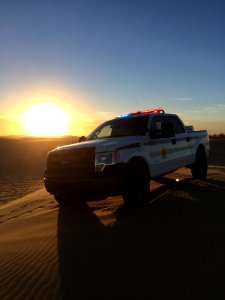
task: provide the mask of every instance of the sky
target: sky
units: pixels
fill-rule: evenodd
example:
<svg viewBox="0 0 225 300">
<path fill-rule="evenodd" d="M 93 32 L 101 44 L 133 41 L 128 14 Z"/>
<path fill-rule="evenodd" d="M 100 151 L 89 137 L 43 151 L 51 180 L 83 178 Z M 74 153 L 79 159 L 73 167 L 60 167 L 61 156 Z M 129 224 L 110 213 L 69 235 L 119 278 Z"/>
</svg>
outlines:
<svg viewBox="0 0 225 300">
<path fill-rule="evenodd" d="M 177 113 L 187 125 L 193 125 L 196 130 L 206 129 L 212 134 L 225 133 L 225 1 L 219 0 L 142 0 L 75 0 L 71 1 L 47 0 L 32 1 L 14 0 L 0 0 L 0 135 L 27 134 L 23 120 L 24 115 L 29 108 L 40 103 L 54 104 L 68 114 L 68 135 L 85 135 L 104 121 L 124 113 L 161 106 L 166 112 Z M 42 113 L 37 110 L 38 118 L 42 123 Z"/>
</svg>

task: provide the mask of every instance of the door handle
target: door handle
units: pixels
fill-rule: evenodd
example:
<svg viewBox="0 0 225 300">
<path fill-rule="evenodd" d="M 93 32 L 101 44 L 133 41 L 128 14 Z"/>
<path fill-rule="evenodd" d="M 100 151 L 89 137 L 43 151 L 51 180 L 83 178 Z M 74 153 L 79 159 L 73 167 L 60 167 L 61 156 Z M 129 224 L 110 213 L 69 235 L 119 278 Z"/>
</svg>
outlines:
<svg viewBox="0 0 225 300">
<path fill-rule="evenodd" d="M 176 143 L 176 139 L 171 139 L 172 144 L 175 145 Z"/>
<path fill-rule="evenodd" d="M 186 137 L 186 141 L 189 142 L 190 142 L 190 138 L 188 137 Z"/>
</svg>

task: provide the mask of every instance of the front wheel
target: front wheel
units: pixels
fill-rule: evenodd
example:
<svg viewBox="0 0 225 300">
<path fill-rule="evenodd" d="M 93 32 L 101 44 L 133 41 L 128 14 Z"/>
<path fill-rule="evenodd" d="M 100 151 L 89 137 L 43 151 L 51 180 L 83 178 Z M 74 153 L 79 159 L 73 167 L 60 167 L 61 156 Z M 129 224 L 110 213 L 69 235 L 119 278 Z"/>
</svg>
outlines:
<svg viewBox="0 0 225 300">
<path fill-rule="evenodd" d="M 65 205 L 69 203 L 69 197 L 61 194 L 53 194 L 53 195 L 55 199 L 58 203 L 61 207 L 62 206 Z"/>
<path fill-rule="evenodd" d="M 149 185 L 150 181 L 149 174 L 147 167 L 141 162 L 134 162 L 136 163 L 131 163 L 127 168 L 127 170 L 125 174 L 124 183 L 123 194 L 122 192 L 123 199 L 126 205 L 131 206 L 141 206 L 148 203 L 149 202 L 149 198 L 150 190 Z"/>
<path fill-rule="evenodd" d="M 207 176 L 208 167 L 208 163 L 205 152 L 203 149 L 199 149 L 196 154 L 196 159 L 195 163 L 191 166 L 192 177 L 196 179 L 205 179 Z"/>
</svg>

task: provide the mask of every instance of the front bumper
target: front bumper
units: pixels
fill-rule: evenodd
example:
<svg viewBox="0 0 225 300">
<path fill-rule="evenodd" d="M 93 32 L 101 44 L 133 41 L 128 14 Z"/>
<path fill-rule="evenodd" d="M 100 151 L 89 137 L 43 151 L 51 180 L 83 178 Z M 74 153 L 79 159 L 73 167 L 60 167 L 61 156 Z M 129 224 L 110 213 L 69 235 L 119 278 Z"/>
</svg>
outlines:
<svg viewBox="0 0 225 300">
<path fill-rule="evenodd" d="M 121 193 L 122 189 L 124 174 L 124 164 L 118 164 L 110 166 L 106 166 L 102 172 L 94 172 L 90 177 L 90 174 L 87 176 L 82 175 L 79 179 L 79 177 L 73 178 L 73 176 L 69 176 L 64 172 L 60 175 L 57 171 L 57 175 L 53 172 L 49 173 L 46 169 L 44 180 L 45 187 L 48 192 L 52 194 L 73 193 L 78 193 L 84 195 L 107 195 L 107 196 L 119 194 Z"/>
</svg>

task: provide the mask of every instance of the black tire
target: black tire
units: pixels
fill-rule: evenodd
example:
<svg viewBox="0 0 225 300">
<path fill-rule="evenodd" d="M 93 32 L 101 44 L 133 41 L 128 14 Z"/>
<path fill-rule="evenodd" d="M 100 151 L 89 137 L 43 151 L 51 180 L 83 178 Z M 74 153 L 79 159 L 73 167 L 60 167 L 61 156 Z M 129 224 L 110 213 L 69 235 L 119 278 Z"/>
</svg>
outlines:
<svg viewBox="0 0 225 300">
<path fill-rule="evenodd" d="M 207 175 L 208 167 L 208 162 L 206 156 L 205 151 L 203 148 L 199 148 L 196 154 L 196 160 L 194 164 L 192 165 L 191 169 L 192 177 L 195 179 L 206 179 Z"/>
<path fill-rule="evenodd" d="M 66 205 L 70 202 L 69 201 L 68 197 L 65 196 L 60 194 L 54 194 L 54 197 L 56 201 L 57 201 L 60 206 L 65 205 Z"/>
<path fill-rule="evenodd" d="M 89 200 L 90 199 L 86 199 L 81 195 L 77 195 L 79 194 L 74 195 L 73 193 L 69 194 L 70 193 L 63 194 L 64 193 L 60 194 L 54 194 L 54 197 L 55 199 L 58 203 L 60 207 L 66 207 L 64 206 L 72 207 L 78 209 L 86 209 L 87 207 L 87 200 Z"/>
<path fill-rule="evenodd" d="M 143 162 L 133 162 L 128 165 L 125 174 L 123 190 L 122 196 L 125 204 L 128 206 L 136 207 L 141 206 L 148 203 L 150 199 L 149 200 L 150 189 L 149 187 L 150 179 L 148 170 L 146 166 Z"/>
</svg>

